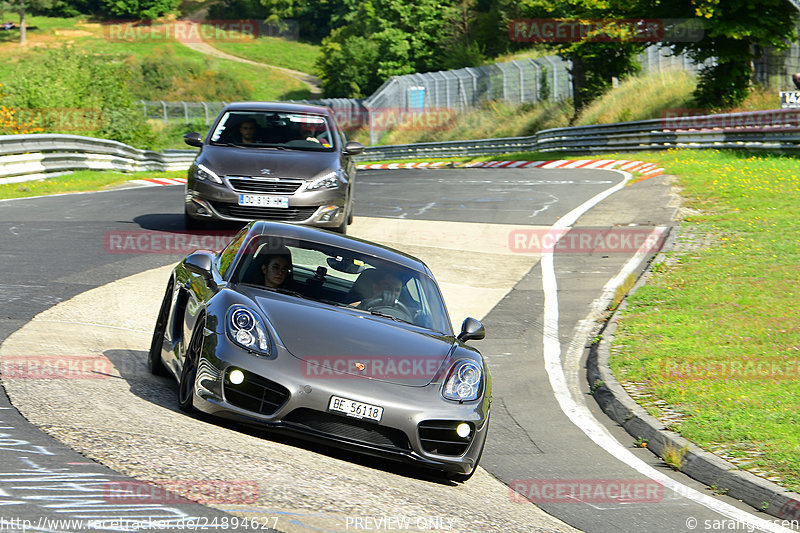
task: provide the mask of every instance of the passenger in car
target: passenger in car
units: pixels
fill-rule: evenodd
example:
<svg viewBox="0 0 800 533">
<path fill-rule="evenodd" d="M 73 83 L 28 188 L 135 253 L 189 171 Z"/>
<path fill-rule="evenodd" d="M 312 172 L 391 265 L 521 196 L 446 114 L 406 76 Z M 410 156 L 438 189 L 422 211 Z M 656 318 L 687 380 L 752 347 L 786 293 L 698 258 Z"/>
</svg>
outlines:
<svg viewBox="0 0 800 533">
<path fill-rule="evenodd" d="M 290 254 L 283 253 L 267 255 L 261 267 L 264 277 L 264 285 L 269 288 L 285 288 L 291 279 L 291 272 L 292 266 Z"/>
</svg>

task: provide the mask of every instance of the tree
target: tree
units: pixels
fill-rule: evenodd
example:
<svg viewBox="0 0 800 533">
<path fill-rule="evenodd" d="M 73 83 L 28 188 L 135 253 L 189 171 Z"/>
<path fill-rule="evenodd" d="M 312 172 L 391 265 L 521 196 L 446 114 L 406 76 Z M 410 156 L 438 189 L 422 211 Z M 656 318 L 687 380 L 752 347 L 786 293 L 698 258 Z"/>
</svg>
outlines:
<svg viewBox="0 0 800 533">
<path fill-rule="evenodd" d="M 524 0 L 506 3 L 505 13 L 508 18 L 521 17 L 554 19 L 562 22 L 569 37 L 559 37 L 556 33 L 547 44 L 563 58 L 572 62 L 573 97 L 576 116 L 583 107 L 610 87 L 614 78 L 620 79 L 638 72 L 639 66 L 634 57 L 644 49 L 646 44 L 636 32 L 636 24 L 626 24 L 625 20 L 638 19 L 644 11 L 637 0 L 627 2 L 620 0 L 578 0 L 554 2 L 547 0 Z"/>
<path fill-rule="evenodd" d="M 795 29 L 798 13 L 788 0 L 685 0 L 678 3 L 665 0 L 654 0 L 653 12 L 662 17 L 681 18 L 699 18 L 704 24 L 703 38 L 695 42 L 670 43 L 670 47 L 677 53 L 686 51 L 692 59 L 701 63 L 711 59 L 713 63 L 701 69 L 695 97 L 700 106 L 713 108 L 734 106 L 744 100 L 749 93 L 753 71 L 752 63 L 762 47 L 772 47 L 780 50 L 788 47 L 790 41 L 795 39 Z"/>
<path fill-rule="evenodd" d="M 258 0 L 268 13 L 266 22 L 280 24 L 281 20 L 292 19 L 297 21 L 301 39 L 318 42 L 329 35 L 331 31 L 343 25 L 345 16 L 356 8 L 357 3 L 351 0 Z M 235 0 L 225 0 L 230 2 Z"/>
<path fill-rule="evenodd" d="M 129 19 L 138 19 L 153 20 L 160 16 L 175 10 L 178 6 L 181 0 L 100 0 L 100 8 L 104 15 Z"/>
<path fill-rule="evenodd" d="M 25 44 L 27 30 L 25 14 L 29 11 L 36 13 L 46 10 L 52 6 L 54 0 L 5 0 L 0 3 L 0 13 L 6 10 L 14 11 L 18 13 L 19 17 L 20 44 Z"/>
<path fill-rule="evenodd" d="M 344 23 L 323 40 L 323 52 L 317 65 L 325 94 L 330 97 L 346 96 L 357 97 L 370 94 L 391 76 L 446 68 L 446 47 L 450 40 L 450 29 L 443 21 L 453 20 L 456 8 L 455 1 L 429 0 L 418 0 L 412 3 L 401 0 L 368 0 L 356 3 L 352 0 L 346 0 L 352 3 L 352 10 L 343 17 Z"/>
</svg>

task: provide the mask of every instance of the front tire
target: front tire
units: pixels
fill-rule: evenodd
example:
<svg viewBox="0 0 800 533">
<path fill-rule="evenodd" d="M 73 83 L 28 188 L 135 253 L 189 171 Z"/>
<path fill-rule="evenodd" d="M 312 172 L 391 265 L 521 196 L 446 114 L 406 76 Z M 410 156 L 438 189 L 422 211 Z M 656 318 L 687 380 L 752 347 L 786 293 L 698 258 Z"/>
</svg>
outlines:
<svg viewBox="0 0 800 533">
<path fill-rule="evenodd" d="M 164 365 L 161 357 L 169 314 L 171 302 L 173 285 L 171 279 L 167 287 L 159 312 L 154 331 L 148 355 L 148 369 L 152 374 L 160 376 L 168 376 L 169 373 Z"/>
<path fill-rule="evenodd" d="M 182 370 L 179 382 L 179 395 L 178 399 L 179 407 L 182 411 L 190 413 L 195 412 L 194 403 L 194 388 L 197 375 L 199 359 L 202 353 L 203 333 L 206 318 L 202 317 L 196 324 L 185 356 Z"/>
</svg>

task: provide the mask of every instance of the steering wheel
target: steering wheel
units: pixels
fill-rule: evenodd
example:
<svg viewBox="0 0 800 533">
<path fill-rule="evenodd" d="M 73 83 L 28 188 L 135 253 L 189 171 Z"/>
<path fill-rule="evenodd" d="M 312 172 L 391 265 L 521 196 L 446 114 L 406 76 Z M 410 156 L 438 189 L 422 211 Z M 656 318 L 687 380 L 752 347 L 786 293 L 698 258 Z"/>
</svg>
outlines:
<svg viewBox="0 0 800 533">
<path fill-rule="evenodd" d="M 384 314 L 409 322 L 413 322 L 413 314 L 407 306 L 401 302 L 397 300 L 391 303 L 387 303 L 382 297 L 378 297 L 363 302 L 359 307 L 366 310 Z"/>
</svg>

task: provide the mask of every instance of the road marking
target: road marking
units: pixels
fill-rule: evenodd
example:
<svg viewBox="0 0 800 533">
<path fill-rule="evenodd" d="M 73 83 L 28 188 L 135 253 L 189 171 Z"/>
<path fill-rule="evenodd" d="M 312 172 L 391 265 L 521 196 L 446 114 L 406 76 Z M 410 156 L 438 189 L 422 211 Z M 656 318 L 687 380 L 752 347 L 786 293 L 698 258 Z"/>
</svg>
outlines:
<svg viewBox="0 0 800 533">
<path fill-rule="evenodd" d="M 614 438 L 597 420 L 585 404 L 577 402 L 572 395 L 562 366 L 558 324 L 559 316 L 557 279 L 554 264 L 553 248 L 543 250 L 541 259 L 544 300 L 543 329 L 543 351 L 545 368 L 556 399 L 565 415 L 593 441 L 617 459 L 631 467 L 641 474 L 662 484 L 667 488 L 728 518 L 765 531 L 790 533 L 792 530 L 753 515 L 689 487 L 658 471 L 637 457 Z M 617 170 L 611 170 L 623 175 L 624 179 L 616 185 L 596 195 L 568 213 L 552 226 L 553 230 L 565 229 L 572 225 L 580 216 L 606 198 L 624 187 L 633 178 L 630 173 Z M 634 265 L 631 258 L 622 270 L 639 265 L 637 261 Z M 604 295 L 610 288 L 608 283 L 604 289 Z M 613 281 L 625 278 L 617 276 Z"/>
</svg>

